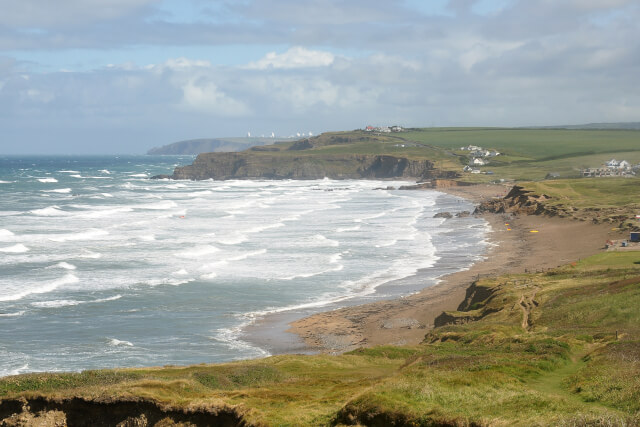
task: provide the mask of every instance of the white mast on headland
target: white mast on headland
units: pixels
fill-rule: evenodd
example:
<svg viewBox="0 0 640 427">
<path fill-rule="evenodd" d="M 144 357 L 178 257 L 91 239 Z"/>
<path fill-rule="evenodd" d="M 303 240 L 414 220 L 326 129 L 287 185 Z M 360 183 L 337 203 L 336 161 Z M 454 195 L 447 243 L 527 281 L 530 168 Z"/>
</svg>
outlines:
<svg viewBox="0 0 640 427">
<path fill-rule="evenodd" d="M 250 138 L 251 136 L 251 132 L 247 132 L 247 137 Z"/>
</svg>

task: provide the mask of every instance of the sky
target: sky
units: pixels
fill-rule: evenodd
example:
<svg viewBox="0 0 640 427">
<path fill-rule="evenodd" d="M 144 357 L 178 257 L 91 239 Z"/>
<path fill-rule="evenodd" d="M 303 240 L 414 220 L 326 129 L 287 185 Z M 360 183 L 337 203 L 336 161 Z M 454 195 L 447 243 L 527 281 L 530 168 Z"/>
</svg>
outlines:
<svg viewBox="0 0 640 427">
<path fill-rule="evenodd" d="M 356 129 L 371 125 L 399 125 L 407 127 L 456 126 L 527 126 L 640 121 L 640 0 L 199 0 L 0 0 L 0 154 L 141 154 L 151 148 L 186 139 L 275 134 L 280 137 L 301 133 Z"/>
</svg>

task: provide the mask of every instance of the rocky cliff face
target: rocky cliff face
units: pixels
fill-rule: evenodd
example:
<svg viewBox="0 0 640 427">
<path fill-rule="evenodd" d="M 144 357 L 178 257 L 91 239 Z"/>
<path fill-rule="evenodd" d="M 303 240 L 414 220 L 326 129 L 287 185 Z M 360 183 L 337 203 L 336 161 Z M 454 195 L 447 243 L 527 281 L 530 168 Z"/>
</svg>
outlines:
<svg viewBox="0 0 640 427">
<path fill-rule="evenodd" d="M 640 231 L 640 227 L 634 219 L 635 211 L 629 207 L 593 207 L 581 208 L 563 203 L 559 203 L 551 197 L 545 194 L 536 194 L 516 184 L 503 199 L 495 199 L 481 203 L 476 209 L 475 213 L 489 212 L 494 213 L 505 213 L 529 215 L 542 215 L 591 222 L 595 224 L 608 223 L 621 230 Z"/>
<path fill-rule="evenodd" d="M 540 195 L 536 195 L 520 186 L 515 185 L 503 199 L 495 199 L 481 203 L 476 209 L 476 213 L 488 212 L 497 213 L 510 213 L 532 215 L 567 216 L 565 212 L 555 207 L 551 207 L 544 203 L 551 198 L 544 194 Z"/>
<path fill-rule="evenodd" d="M 421 179 L 430 178 L 435 175 L 432 162 L 425 160 L 416 160 L 385 155 L 299 155 L 283 155 L 279 153 L 205 153 L 198 156 L 192 165 L 177 167 L 170 178 L 195 180 L 214 179 L 218 180 L 233 179 L 321 179 L 325 177 L 336 179 L 376 179 L 399 178 Z"/>
</svg>

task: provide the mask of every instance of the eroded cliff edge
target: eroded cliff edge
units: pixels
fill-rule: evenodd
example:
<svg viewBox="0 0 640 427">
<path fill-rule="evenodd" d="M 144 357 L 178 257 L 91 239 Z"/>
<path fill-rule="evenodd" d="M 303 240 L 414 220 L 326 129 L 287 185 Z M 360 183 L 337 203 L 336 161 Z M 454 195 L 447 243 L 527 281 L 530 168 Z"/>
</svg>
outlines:
<svg viewBox="0 0 640 427">
<path fill-rule="evenodd" d="M 242 152 L 240 153 L 205 153 L 198 155 L 192 165 L 177 167 L 172 175 L 166 178 L 197 180 L 214 179 L 218 180 L 233 179 L 321 179 L 326 177 L 333 179 L 377 179 L 400 178 L 421 180 L 444 175 L 435 170 L 433 162 L 423 159 L 412 159 L 387 155 L 354 154 L 324 155 L 285 155 L 267 152 Z"/>
</svg>

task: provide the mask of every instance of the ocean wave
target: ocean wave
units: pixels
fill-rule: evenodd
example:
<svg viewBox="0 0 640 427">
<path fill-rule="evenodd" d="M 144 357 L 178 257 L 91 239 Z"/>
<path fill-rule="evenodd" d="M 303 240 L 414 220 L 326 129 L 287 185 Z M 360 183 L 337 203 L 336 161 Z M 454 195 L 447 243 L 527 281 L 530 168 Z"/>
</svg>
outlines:
<svg viewBox="0 0 640 427">
<path fill-rule="evenodd" d="M 6 181 L 0 180 L 0 184 L 6 184 L 13 183 L 13 181 Z"/>
<path fill-rule="evenodd" d="M 99 171 L 99 172 L 107 174 L 111 174 L 112 173 L 108 170 L 104 169 L 100 170 Z"/>
<path fill-rule="evenodd" d="M 73 300 L 50 300 L 52 301 L 35 302 L 30 305 L 38 308 L 59 308 L 69 306 L 74 306 L 78 305 L 82 303 L 81 301 Z"/>
<path fill-rule="evenodd" d="M 182 279 L 175 279 L 164 278 L 160 279 L 156 279 L 150 280 L 142 283 L 152 287 L 166 285 L 177 286 L 193 282 L 195 280 L 194 278 Z"/>
<path fill-rule="evenodd" d="M 29 364 L 27 363 L 17 368 L 6 370 L 0 370 L 0 377 L 8 376 L 12 376 L 19 375 L 29 370 Z"/>
<path fill-rule="evenodd" d="M 57 179 L 53 178 L 38 178 L 37 180 L 42 183 L 57 183 L 58 181 Z"/>
<path fill-rule="evenodd" d="M 73 274 L 70 273 L 62 278 L 53 281 L 45 285 L 38 288 L 33 288 L 25 290 L 24 291 L 9 295 L 0 296 L 0 301 L 12 301 L 19 300 L 29 295 L 36 294 L 41 294 L 51 292 L 57 289 L 62 286 L 79 282 L 79 279 Z"/>
<path fill-rule="evenodd" d="M 11 313 L 0 313 L 0 317 L 18 317 L 24 315 L 26 311 L 24 310 L 20 310 L 22 311 L 19 311 Z"/>
<path fill-rule="evenodd" d="M 358 231 L 361 229 L 361 225 L 356 225 L 358 226 L 350 227 L 342 227 L 337 229 L 336 232 L 341 233 L 353 231 Z"/>
<path fill-rule="evenodd" d="M 341 263 L 335 267 L 316 272 L 308 273 L 303 273 L 295 275 L 279 278 L 279 280 L 291 281 L 297 279 L 309 278 L 318 276 L 329 273 L 334 272 L 343 271 L 344 267 Z"/>
<path fill-rule="evenodd" d="M 124 340 L 120 340 L 115 338 L 108 338 L 108 343 L 110 346 L 117 347 L 123 347 L 121 346 L 129 347 L 133 347 L 134 345 L 132 342 Z"/>
<path fill-rule="evenodd" d="M 225 345 L 233 350 L 238 355 L 237 359 L 258 358 L 272 356 L 269 352 L 259 347 L 253 345 L 245 341 L 240 339 L 243 329 L 253 323 L 254 319 L 245 318 L 239 325 L 228 328 L 221 328 L 214 331 L 214 335 L 210 338 Z"/>
<path fill-rule="evenodd" d="M 138 174 L 134 174 L 128 175 L 129 177 L 140 178 L 147 178 L 148 176 L 148 174 L 144 173 L 136 173 Z"/>
<path fill-rule="evenodd" d="M 75 270 L 77 267 L 74 265 L 70 264 L 66 262 L 62 262 L 50 267 L 56 268 L 60 268 L 68 270 Z"/>
<path fill-rule="evenodd" d="M 15 234 L 9 230 L 5 229 L 0 229 L 0 240 L 1 240 L 15 236 Z"/>
<path fill-rule="evenodd" d="M 225 245 L 237 245 L 245 242 L 249 239 L 246 235 L 239 233 L 235 233 L 234 235 L 220 238 L 216 239 L 215 242 L 218 243 Z"/>
<path fill-rule="evenodd" d="M 62 173 L 71 173 L 76 174 L 80 173 L 79 171 L 71 170 L 61 170 L 57 172 Z"/>
<path fill-rule="evenodd" d="M 268 252 L 267 249 L 260 249 L 258 250 L 245 252 L 237 255 L 224 258 L 212 263 L 208 263 L 201 266 L 198 270 L 201 271 L 211 271 L 234 262 L 245 260 L 249 258 L 257 256 L 262 255 Z M 214 275 L 208 278 L 213 278 L 218 275 Z"/>
<path fill-rule="evenodd" d="M 246 231 L 248 233 L 254 234 L 255 233 L 259 233 L 266 230 L 278 228 L 283 227 L 286 225 L 278 221 L 278 223 L 259 226 L 253 227 Z"/>
<path fill-rule="evenodd" d="M 77 255 L 78 258 L 95 259 L 100 259 L 102 256 L 102 254 L 89 251 L 87 251 L 79 255 Z"/>
<path fill-rule="evenodd" d="M 205 256 L 220 252 L 220 249 L 212 245 L 200 245 L 187 250 L 181 252 L 175 253 L 175 256 L 181 258 L 188 258 L 188 259 L 204 257 Z"/>
<path fill-rule="evenodd" d="M 102 209 L 97 209 L 87 212 L 79 213 L 74 215 L 75 217 L 80 218 L 104 218 L 109 216 L 121 214 L 131 212 L 134 210 L 128 207 L 116 207 L 118 208 Z"/>
<path fill-rule="evenodd" d="M 55 205 L 40 209 L 36 209 L 28 212 L 34 215 L 41 216 L 61 216 L 68 215 L 68 212 L 62 211 L 59 206 Z"/>
<path fill-rule="evenodd" d="M 164 201 L 156 203 L 152 203 L 141 205 L 134 206 L 134 208 L 138 209 L 147 210 L 165 210 L 172 209 L 178 207 L 178 205 L 173 201 Z"/>
<path fill-rule="evenodd" d="M 318 242 L 322 242 L 322 244 L 333 247 L 336 247 L 340 245 L 340 242 L 335 240 L 330 239 L 320 234 L 315 234 L 314 239 Z"/>
<path fill-rule="evenodd" d="M 17 245 L 12 245 L 14 246 L 0 248 L 0 252 L 9 253 L 24 253 L 30 250 L 30 249 L 22 244 L 15 244 Z"/>
<path fill-rule="evenodd" d="M 114 301 L 120 299 L 123 295 L 116 295 L 116 296 L 99 299 L 91 300 L 55 300 L 36 302 L 30 304 L 31 306 L 39 308 L 59 308 L 71 306 L 75 306 L 83 304 L 90 304 L 107 302 Z"/>
<path fill-rule="evenodd" d="M 71 188 L 60 188 L 62 189 L 45 190 L 41 190 L 42 192 L 49 193 L 54 193 L 67 194 L 71 192 L 72 191 Z"/>
<path fill-rule="evenodd" d="M 90 229 L 83 232 L 78 233 L 66 234 L 53 237 L 49 237 L 49 240 L 56 242 L 76 241 L 91 240 L 96 240 L 97 238 L 105 236 L 109 234 L 109 232 L 105 230 L 101 229 Z"/>
</svg>

